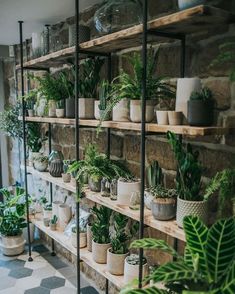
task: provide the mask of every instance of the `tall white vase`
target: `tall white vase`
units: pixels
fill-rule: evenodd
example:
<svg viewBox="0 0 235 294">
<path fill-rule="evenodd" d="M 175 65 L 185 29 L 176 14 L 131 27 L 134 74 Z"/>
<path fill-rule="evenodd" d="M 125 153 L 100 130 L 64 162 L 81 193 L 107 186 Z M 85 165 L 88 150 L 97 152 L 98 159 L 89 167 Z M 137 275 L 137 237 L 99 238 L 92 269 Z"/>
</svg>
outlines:
<svg viewBox="0 0 235 294">
<path fill-rule="evenodd" d="M 195 91 L 200 91 L 202 87 L 200 79 L 196 77 L 197 78 L 179 78 L 177 82 L 177 86 L 176 103 L 176 111 L 180 111 L 183 112 L 184 120 L 187 120 L 187 104 L 192 92 Z"/>
<path fill-rule="evenodd" d="M 72 211 L 70 206 L 66 204 L 63 204 L 59 205 L 59 211 L 58 209 L 59 219 L 59 225 L 62 230 L 64 230 L 68 224 L 71 219 L 72 215 Z"/>
</svg>

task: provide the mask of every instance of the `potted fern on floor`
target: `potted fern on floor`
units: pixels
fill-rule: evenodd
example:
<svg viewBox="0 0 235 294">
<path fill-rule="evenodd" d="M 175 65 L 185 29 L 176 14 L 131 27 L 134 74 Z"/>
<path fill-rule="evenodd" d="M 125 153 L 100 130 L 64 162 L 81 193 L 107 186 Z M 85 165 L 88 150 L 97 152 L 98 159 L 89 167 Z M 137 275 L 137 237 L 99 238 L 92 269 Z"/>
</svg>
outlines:
<svg viewBox="0 0 235 294">
<path fill-rule="evenodd" d="M 95 207 L 92 209 L 95 219 L 92 225 L 92 238 L 93 236 L 92 245 L 92 257 L 95 262 L 102 264 L 106 264 L 107 262 L 107 250 L 111 247 L 110 238 L 110 220 L 112 212 L 112 210 L 106 207 L 101 206 L 100 208 Z"/>
</svg>

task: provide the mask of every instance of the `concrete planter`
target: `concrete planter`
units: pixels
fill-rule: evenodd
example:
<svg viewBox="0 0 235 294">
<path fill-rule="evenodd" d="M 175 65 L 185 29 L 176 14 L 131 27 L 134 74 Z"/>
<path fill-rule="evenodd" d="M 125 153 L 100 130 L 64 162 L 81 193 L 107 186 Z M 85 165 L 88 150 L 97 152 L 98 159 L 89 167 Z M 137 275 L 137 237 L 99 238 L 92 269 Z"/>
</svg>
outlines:
<svg viewBox="0 0 235 294">
<path fill-rule="evenodd" d="M 101 180 L 95 181 L 91 178 L 89 178 L 88 182 L 90 190 L 94 192 L 100 192 L 101 190 Z"/>
<path fill-rule="evenodd" d="M 115 254 L 111 252 L 111 248 L 109 248 L 107 252 L 107 268 L 110 273 L 114 275 L 118 275 L 119 276 L 124 274 L 124 264 L 126 256 L 128 256 L 129 253 L 123 254 Z"/>
<path fill-rule="evenodd" d="M 178 111 L 168 111 L 168 117 L 169 125 L 175 125 L 173 126 L 182 125 L 183 120 L 183 116 L 182 112 Z"/>
<path fill-rule="evenodd" d="M 82 119 L 93 119 L 94 117 L 94 103 L 95 99 L 93 98 L 79 98 L 79 118 Z"/>
<path fill-rule="evenodd" d="M 113 108 L 112 113 L 112 120 L 115 121 L 125 122 L 129 121 L 129 100 L 127 99 L 123 99 L 117 103 Z"/>
<path fill-rule="evenodd" d="M 7 256 L 14 256 L 19 255 L 23 253 L 25 248 L 25 244 L 26 242 L 23 237 L 23 234 L 20 234 L 22 235 L 9 237 L 4 236 L 0 236 L 0 248 L 3 254 Z"/>
<path fill-rule="evenodd" d="M 160 125 L 167 125 L 169 124 L 168 117 L 168 111 L 165 111 L 157 110 L 156 113 L 157 124 Z"/>
<path fill-rule="evenodd" d="M 58 213 L 58 219 L 60 228 L 63 230 L 65 229 L 71 219 L 72 215 L 71 207 L 69 205 L 65 204 L 61 204 L 60 206 L 59 204 Z"/>
<path fill-rule="evenodd" d="M 131 100 L 130 103 L 130 119 L 132 122 L 139 123 L 141 122 L 142 113 L 141 106 L 141 100 Z M 146 121 L 147 123 L 153 121 L 154 117 L 154 113 L 155 101 L 151 100 L 146 100 L 146 109 L 145 113 L 146 117 Z"/>
<path fill-rule="evenodd" d="M 56 109 L 56 117 L 59 118 L 64 118 L 65 114 L 65 109 Z"/>
<path fill-rule="evenodd" d="M 111 247 L 111 243 L 105 244 L 100 244 L 93 241 L 95 240 L 92 240 L 92 256 L 94 261 L 100 264 L 106 264 L 107 262 L 107 250 Z"/>
<path fill-rule="evenodd" d="M 151 205 L 151 209 L 153 217 L 157 220 L 164 221 L 170 220 L 176 217 L 176 200 L 172 198 L 160 199 L 162 198 L 156 198 L 152 201 Z"/>
<path fill-rule="evenodd" d="M 87 247 L 88 251 L 92 252 L 92 242 L 93 238 L 92 229 L 91 231 L 92 226 L 88 224 L 87 227 Z"/>
<path fill-rule="evenodd" d="M 178 197 L 177 202 L 177 209 L 176 220 L 179 227 L 183 228 L 183 221 L 184 217 L 190 215 L 197 216 L 206 224 L 207 224 L 208 208 L 208 202 L 206 201 L 189 201 L 183 200 Z"/>
<path fill-rule="evenodd" d="M 128 258 L 126 257 L 124 265 L 124 281 L 125 285 L 130 283 L 133 282 L 134 279 L 138 279 L 139 275 L 139 265 L 133 265 L 128 263 L 126 259 Z M 147 276 L 148 271 L 148 267 L 146 262 L 143 266 L 143 279 L 146 275 Z"/>
<path fill-rule="evenodd" d="M 182 10 L 190 8 L 198 5 L 204 4 L 207 2 L 204 0 L 178 0 L 178 5 L 180 10 Z"/>
<path fill-rule="evenodd" d="M 99 100 L 95 100 L 94 103 L 94 115 L 96 120 L 100 120 L 100 119 L 102 115 L 104 110 L 100 110 L 99 107 L 100 102 Z M 104 119 L 103 117 L 103 121 L 109 121 L 111 119 L 111 115 L 109 112 Z"/>
<path fill-rule="evenodd" d="M 48 116 L 51 117 L 56 117 L 56 101 L 54 100 L 49 100 L 48 105 L 49 109 L 48 112 Z"/>
<path fill-rule="evenodd" d="M 34 117 L 34 111 L 35 110 L 31 109 L 26 110 L 28 111 L 28 116 L 30 117 Z"/>
<path fill-rule="evenodd" d="M 87 246 L 87 233 L 85 232 L 86 233 L 81 233 L 79 234 L 80 242 L 80 248 L 83 248 Z M 71 235 L 71 243 L 73 247 L 77 248 L 77 233 L 72 232 Z"/>
<path fill-rule="evenodd" d="M 210 126 L 213 124 L 214 118 L 214 101 L 212 100 L 202 101 L 194 100 L 196 101 L 191 100 L 189 101 L 188 102 L 188 121 L 189 125 L 194 126 Z"/>
<path fill-rule="evenodd" d="M 126 182 L 121 179 L 118 180 L 117 191 L 117 201 L 119 205 L 125 205 L 130 206 L 131 202 L 132 193 L 135 192 L 139 192 L 140 194 L 140 184 L 141 184 L 140 180 L 135 181 L 131 182 Z"/>
<path fill-rule="evenodd" d="M 34 167 L 37 171 L 41 172 L 45 172 L 47 170 L 48 166 L 48 161 L 40 161 L 40 157 L 39 157 L 35 159 L 34 160 Z"/>
<path fill-rule="evenodd" d="M 66 108 L 65 110 L 65 114 L 66 118 L 75 118 L 75 98 L 67 98 L 65 101 Z"/>
<path fill-rule="evenodd" d="M 66 183 L 70 183 L 71 179 L 71 175 L 66 173 L 63 173 L 62 176 L 63 182 Z"/>
</svg>

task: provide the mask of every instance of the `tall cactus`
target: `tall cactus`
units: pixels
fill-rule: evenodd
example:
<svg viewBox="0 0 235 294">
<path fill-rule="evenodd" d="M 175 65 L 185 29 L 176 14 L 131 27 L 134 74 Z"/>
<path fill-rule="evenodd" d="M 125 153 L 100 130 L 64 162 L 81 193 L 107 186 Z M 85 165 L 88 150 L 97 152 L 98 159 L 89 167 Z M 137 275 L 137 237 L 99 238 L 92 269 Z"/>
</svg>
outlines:
<svg viewBox="0 0 235 294">
<path fill-rule="evenodd" d="M 147 180 L 148 186 L 149 188 L 153 188 L 159 185 L 162 185 L 163 183 L 163 176 L 162 169 L 159 165 L 158 161 L 154 161 L 152 164 L 147 167 Z"/>
</svg>

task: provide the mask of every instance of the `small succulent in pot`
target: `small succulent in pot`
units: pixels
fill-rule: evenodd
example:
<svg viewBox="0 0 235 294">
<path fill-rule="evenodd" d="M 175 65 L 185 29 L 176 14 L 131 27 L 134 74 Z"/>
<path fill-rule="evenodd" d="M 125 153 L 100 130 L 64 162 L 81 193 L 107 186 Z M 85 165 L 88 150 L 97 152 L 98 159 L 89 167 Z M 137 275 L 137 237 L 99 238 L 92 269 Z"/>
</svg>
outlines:
<svg viewBox="0 0 235 294">
<path fill-rule="evenodd" d="M 54 214 L 50 221 L 50 229 L 54 231 L 55 231 L 57 226 L 58 219 L 59 218 L 55 215 Z"/>
<path fill-rule="evenodd" d="M 43 156 L 39 156 L 34 159 L 34 168 L 39 171 L 42 172 L 46 171 L 48 166 L 48 157 L 46 156 L 41 155 Z"/>
<path fill-rule="evenodd" d="M 190 99 L 188 102 L 188 121 L 189 125 L 194 126 L 210 126 L 213 124 L 214 118 L 214 108 L 215 102 L 213 98 L 213 94 L 209 88 L 204 88 L 199 92 L 196 91 L 191 94 Z"/>
</svg>

